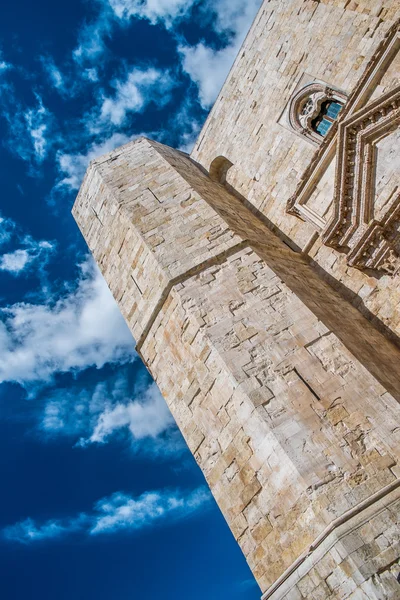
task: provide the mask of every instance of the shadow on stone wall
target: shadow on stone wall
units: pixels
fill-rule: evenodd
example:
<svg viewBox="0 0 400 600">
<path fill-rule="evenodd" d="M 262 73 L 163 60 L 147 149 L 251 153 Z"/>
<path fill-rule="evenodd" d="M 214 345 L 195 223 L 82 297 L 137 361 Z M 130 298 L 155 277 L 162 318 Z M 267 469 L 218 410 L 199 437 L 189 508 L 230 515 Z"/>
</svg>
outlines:
<svg viewBox="0 0 400 600">
<path fill-rule="evenodd" d="M 241 236 L 281 279 L 322 322 L 339 338 L 346 347 L 373 376 L 400 402 L 400 380 L 397 373 L 400 360 L 399 340 L 373 315 L 365 307 L 357 308 L 351 302 L 359 298 L 344 286 L 304 257 L 298 248 L 263 215 L 232 187 L 212 181 L 205 170 L 191 159 L 184 157 L 180 162 L 173 165 L 190 184 L 220 215 L 234 232 Z"/>
</svg>

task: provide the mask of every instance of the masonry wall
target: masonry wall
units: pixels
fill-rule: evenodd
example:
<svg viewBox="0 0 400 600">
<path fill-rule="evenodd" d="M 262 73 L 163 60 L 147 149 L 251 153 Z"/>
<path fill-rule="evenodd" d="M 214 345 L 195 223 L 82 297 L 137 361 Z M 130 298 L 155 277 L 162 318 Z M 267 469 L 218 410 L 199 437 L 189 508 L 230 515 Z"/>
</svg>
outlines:
<svg viewBox="0 0 400 600">
<path fill-rule="evenodd" d="M 343 254 L 322 244 L 313 226 L 286 213 L 286 202 L 293 194 L 316 149 L 312 143 L 290 130 L 282 116 L 295 89 L 314 79 L 322 81 L 348 94 L 353 90 L 378 46 L 400 14 L 398 1 L 390 0 L 382 3 L 374 0 L 360 1 L 330 0 L 265 0 L 224 86 L 199 136 L 191 156 L 208 170 L 214 158 L 222 155 L 234 163 L 228 174 L 228 182 L 268 218 L 281 234 L 306 253 L 326 275 L 359 309 L 379 326 L 400 335 L 400 279 L 384 276 L 380 278 L 348 266 Z M 310 204 L 327 215 L 332 208 L 334 168 L 333 163 L 319 184 Z M 398 152 L 398 141 L 395 135 L 380 151 L 382 175 L 378 193 L 386 198 L 399 183 L 398 177 L 385 167 L 385 150 Z M 399 85 L 400 54 L 396 54 L 372 94 L 372 98 Z"/>
<path fill-rule="evenodd" d="M 396 580 L 399 542 L 395 529 L 399 514 L 394 505 L 400 494 L 400 440 L 399 415 L 400 383 L 396 374 L 400 352 L 333 289 L 320 279 L 301 256 L 289 249 L 243 201 L 209 179 L 186 155 L 143 139 L 119 149 L 91 164 L 74 208 L 75 217 L 137 341 L 139 351 L 168 404 L 263 592 L 272 598 L 395 598 L 400 587 Z M 312 565 L 301 559 L 315 545 Z M 368 531 L 363 520 L 373 523 Z M 283 574 L 285 581 L 274 587 Z M 358 528 L 355 547 L 353 531 Z"/>
</svg>

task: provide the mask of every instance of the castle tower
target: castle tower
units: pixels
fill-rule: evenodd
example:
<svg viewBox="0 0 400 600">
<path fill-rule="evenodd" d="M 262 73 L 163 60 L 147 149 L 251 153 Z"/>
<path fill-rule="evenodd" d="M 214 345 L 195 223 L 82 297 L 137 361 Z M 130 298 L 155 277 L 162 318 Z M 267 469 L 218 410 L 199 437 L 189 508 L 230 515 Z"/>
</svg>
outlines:
<svg viewBox="0 0 400 600">
<path fill-rule="evenodd" d="M 264 600 L 400 598 L 399 569 L 400 459 L 400 388 L 398 348 L 327 280 L 268 219 L 229 185 L 223 185 L 229 165 L 221 158 L 209 173 L 187 155 L 142 137 L 91 163 L 72 212 L 136 340 L 138 351 L 157 383 L 172 412 L 260 586 Z"/>
</svg>

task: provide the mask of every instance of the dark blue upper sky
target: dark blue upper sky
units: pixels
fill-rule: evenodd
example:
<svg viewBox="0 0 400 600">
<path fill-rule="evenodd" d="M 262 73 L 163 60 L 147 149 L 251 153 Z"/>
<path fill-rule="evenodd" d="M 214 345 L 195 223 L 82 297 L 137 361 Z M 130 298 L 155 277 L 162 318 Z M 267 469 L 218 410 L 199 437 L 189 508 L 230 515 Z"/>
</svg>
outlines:
<svg viewBox="0 0 400 600">
<path fill-rule="evenodd" d="M 0 210 L 0 459 L 0 594 L 5 600 L 156 599 L 257 600 L 261 594 L 162 398 L 134 351 L 134 343 L 105 284 L 92 261 L 70 211 L 89 160 L 143 134 L 189 152 L 262 0 L 71 0 L 66 4 L 41 0 L 3 3 L 0 25 L 0 124 L 2 184 Z"/>
</svg>

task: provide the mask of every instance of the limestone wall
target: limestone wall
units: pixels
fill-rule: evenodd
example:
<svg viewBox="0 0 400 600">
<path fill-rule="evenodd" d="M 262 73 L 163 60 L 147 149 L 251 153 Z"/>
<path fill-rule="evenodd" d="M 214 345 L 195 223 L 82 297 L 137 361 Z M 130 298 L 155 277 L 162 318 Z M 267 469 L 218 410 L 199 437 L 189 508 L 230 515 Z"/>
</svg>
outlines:
<svg viewBox="0 0 400 600">
<path fill-rule="evenodd" d="M 307 556 L 273 593 L 264 595 L 263 600 L 270 598 L 277 600 L 300 600 L 304 598 L 315 600 L 346 598 L 350 600 L 365 600 L 372 598 L 381 600 L 389 598 L 399 598 L 399 584 L 397 579 L 400 568 L 399 553 L 399 531 L 400 491 L 397 489 L 339 526 L 321 542 L 314 552 Z"/>
<path fill-rule="evenodd" d="M 166 400 L 263 592 L 272 598 L 313 598 L 329 589 L 330 597 L 368 598 L 392 598 L 397 585 L 394 561 L 399 557 L 398 537 L 392 532 L 399 515 L 390 508 L 387 520 L 379 519 L 382 499 L 396 494 L 399 488 L 400 427 L 399 416 L 400 383 L 396 372 L 400 352 L 314 272 L 308 264 L 273 234 L 263 219 L 250 211 L 243 200 L 230 194 L 225 187 L 213 182 L 186 155 L 147 140 L 138 140 L 91 164 L 73 211 L 95 257 L 135 337 L 142 356 Z M 374 519 L 373 533 L 362 531 L 356 550 L 343 538 L 350 535 L 355 525 L 362 527 L 367 509 Z M 324 537 L 312 564 L 298 562 L 320 536 Z M 379 577 L 385 596 L 375 595 L 375 577 Z M 286 585 L 267 591 L 284 574 Z"/>
<path fill-rule="evenodd" d="M 205 124 L 191 155 L 208 170 L 214 158 L 223 155 L 234 164 L 228 173 L 228 183 L 266 215 L 281 234 L 289 239 L 293 246 L 304 250 L 334 285 L 383 330 L 387 327 L 399 337 L 400 333 L 400 279 L 387 276 L 377 277 L 348 266 L 343 254 L 322 244 L 312 225 L 286 213 L 286 202 L 292 195 L 316 148 L 311 142 L 290 130 L 282 116 L 295 89 L 312 80 L 322 81 L 348 94 L 352 92 L 371 58 L 388 31 L 400 14 L 399 3 L 393 0 L 382 3 L 374 0 L 360 1 L 330 0 L 317 2 L 313 0 L 265 0 L 224 86 Z M 334 173 L 335 168 L 333 163 L 319 184 L 310 204 L 327 216 L 332 208 Z M 381 74 L 381 80 L 371 92 L 372 99 L 399 84 L 400 53 L 395 53 Z M 392 172 L 394 162 L 385 159 L 384 151 L 380 150 L 380 169 L 383 173 L 376 193 L 386 200 L 398 184 L 398 166 L 395 178 Z M 391 137 L 389 153 L 398 147 L 397 138 Z"/>
<path fill-rule="evenodd" d="M 91 251 L 124 315 L 136 340 L 139 341 L 155 310 L 171 283 L 179 281 L 182 276 L 223 254 L 243 241 L 234 235 L 224 220 L 215 213 L 177 172 L 170 168 L 161 155 L 155 151 L 148 140 L 143 139 L 118 149 L 106 157 L 93 162 L 89 169 L 74 207 L 73 212 Z"/>
</svg>

